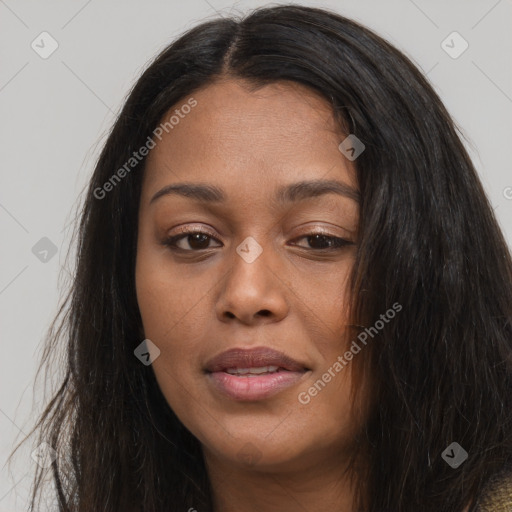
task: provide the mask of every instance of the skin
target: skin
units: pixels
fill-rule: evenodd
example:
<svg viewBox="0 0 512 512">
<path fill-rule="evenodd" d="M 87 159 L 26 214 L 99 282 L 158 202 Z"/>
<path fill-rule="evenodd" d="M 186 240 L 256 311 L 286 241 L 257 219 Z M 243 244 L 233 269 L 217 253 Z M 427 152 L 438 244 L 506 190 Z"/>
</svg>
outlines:
<svg viewBox="0 0 512 512">
<path fill-rule="evenodd" d="M 148 155 L 140 202 L 136 274 L 137 295 L 145 334 L 162 351 L 152 366 L 166 400 L 183 423 L 201 443 L 214 492 L 215 512 L 318 510 L 353 511 L 353 489 L 344 469 L 363 419 L 350 394 L 354 391 L 353 364 L 357 358 L 364 358 L 365 348 L 306 405 L 299 403 L 298 394 L 309 389 L 351 344 L 346 334 L 349 277 L 356 255 L 359 204 L 353 198 L 330 193 L 281 205 L 272 200 L 278 187 L 304 180 L 329 179 L 343 183 L 358 191 L 354 166 L 337 148 L 344 137 L 335 123 L 329 104 L 314 92 L 296 83 L 280 82 L 253 91 L 242 81 L 226 78 L 192 94 L 198 103 Z M 305 364 L 310 369 L 299 384 L 261 401 L 242 402 L 227 398 L 213 388 L 203 371 L 207 360 L 228 349 L 270 346 Z M 182 182 L 205 183 L 222 188 L 228 199 L 222 203 L 206 203 L 171 193 L 151 202 L 151 198 L 165 186 Z M 181 229 L 193 227 L 212 237 L 197 241 L 185 236 L 176 244 L 187 251 L 175 252 L 163 242 Z M 256 260 L 248 264 L 235 250 L 250 235 L 264 250 Z M 307 236 L 322 229 L 327 236 L 345 239 L 354 243 L 331 252 L 320 252 L 329 242 L 313 240 Z M 187 102 L 186 97 L 166 115 Z"/>
</svg>

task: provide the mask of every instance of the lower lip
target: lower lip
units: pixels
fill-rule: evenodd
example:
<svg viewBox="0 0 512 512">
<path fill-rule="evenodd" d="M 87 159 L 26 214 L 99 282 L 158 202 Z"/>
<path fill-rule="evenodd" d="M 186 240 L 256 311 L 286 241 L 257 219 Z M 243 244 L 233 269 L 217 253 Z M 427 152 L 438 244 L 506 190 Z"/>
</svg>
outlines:
<svg viewBox="0 0 512 512">
<path fill-rule="evenodd" d="M 260 400 L 273 396 L 283 390 L 296 384 L 303 378 L 307 371 L 302 372 L 298 372 L 282 370 L 277 372 L 250 377 L 240 376 L 229 374 L 223 371 L 206 374 L 210 381 L 218 391 L 232 399 L 241 401 Z"/>
</svg>

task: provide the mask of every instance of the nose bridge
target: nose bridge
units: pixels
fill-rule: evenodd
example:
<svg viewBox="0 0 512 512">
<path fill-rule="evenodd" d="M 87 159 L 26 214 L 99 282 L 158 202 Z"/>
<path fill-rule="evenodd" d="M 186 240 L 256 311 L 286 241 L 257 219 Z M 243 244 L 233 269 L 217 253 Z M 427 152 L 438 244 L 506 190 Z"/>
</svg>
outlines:
<svg viewBox="0 0 512 512">
<path fill-rule="evenodd" d="M 231 277 L 236 281 L 237 279 L 243 281 L 247 285 L 256 286 L 259 288 L 266 288 L 272 280 L 268 278 L 273 275 L 271 263 L 276 261 L 272 254 L 272 245 L 268 239 L 262 235 L 248 236 L 239 243 L 235 248 L 231 260 L 233 272 Z"/>
</svg>

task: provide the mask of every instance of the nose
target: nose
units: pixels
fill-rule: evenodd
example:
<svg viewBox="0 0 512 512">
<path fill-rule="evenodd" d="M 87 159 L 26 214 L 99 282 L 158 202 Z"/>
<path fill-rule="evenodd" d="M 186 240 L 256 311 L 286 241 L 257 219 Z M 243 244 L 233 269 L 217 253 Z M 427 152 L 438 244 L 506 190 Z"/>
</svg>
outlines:
<svg viewBox="0 0 512 512">
<path fill-rule="evenodd" d="M 234 251 L 229 263 L 229 269 L 220 284 L 220 291 L 216 305 L 216 314 L 221 322 L 232 322 L 237 320 L 242 323 L 248 325 L 259 323 L 267 323 L 279 321 L 286 317 L 289 307 L 286 299 L 288 286 L 284 283 L 277 267 L 276 259 L 272 254 L 270 249 L 264 249 L 260 255 L 253 261 L 247 260 Z"/>
</svg>

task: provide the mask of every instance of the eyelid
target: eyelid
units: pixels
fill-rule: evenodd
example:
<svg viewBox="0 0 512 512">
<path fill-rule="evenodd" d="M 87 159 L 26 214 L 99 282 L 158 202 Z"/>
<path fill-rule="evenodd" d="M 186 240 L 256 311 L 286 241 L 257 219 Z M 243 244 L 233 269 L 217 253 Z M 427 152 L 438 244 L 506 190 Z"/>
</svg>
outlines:
<svg viewBox="0 0 512 512">
<path fill-rule="evenodd" d="M 351 234 L 347 239 L 347 236 L 342 234 L 334 234 L 332 229 L 327 228 L 323 226 L 317 226 L 319 225 L 313 227 L 309 226 L 306 227 L 303 233 L 298 235 L 291 240 L 293 241 L 305 237 L 311 236 L 320 235 L 327 237 L 332 238 L 343 240 L 349 243 L 356 244 L 353 238 L 355 233 L 352 232 L 346 229 L 342 228 L 345 232 Z"/>
<path fill-rule="evenodd" d="M 176 232 L 172 235 L 170 236 L 174 237 L 176 235 L 182 234 L 197 233 L 206 234 L 212 238 L 213 238 L 217 239 L 217 235 L 213 234 L 213 232 L 209 230 L 210 229 L 204 227 L 204 225 L 200 226 L 194 226 L 187 225 L 180 227 L 176 228 Z"/>
<path fill-rule="evenodd" d="M 191 234 L 196 233 L 205 234 L 219 241 L 218 236 L 211 231 L 207 228 L 203 227 L 204 225 L 195 227 L 193 226 L 188 225 L 176 228 L 176 232 L 169 236 L 168 238 L 174 237 L 180 234 Z M 334 234 L 328 230 L 324 228 L 320 227 L 312 228 L 308 229 L 302 234 L 298 235 L 292 239 L 292 241 L 298 239 L 309 236 L 322 235 L 327 237 L 338 238 L 344 238 Z"/>
</svg>

